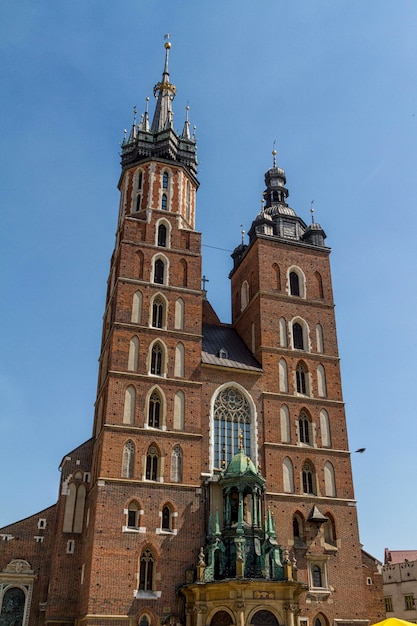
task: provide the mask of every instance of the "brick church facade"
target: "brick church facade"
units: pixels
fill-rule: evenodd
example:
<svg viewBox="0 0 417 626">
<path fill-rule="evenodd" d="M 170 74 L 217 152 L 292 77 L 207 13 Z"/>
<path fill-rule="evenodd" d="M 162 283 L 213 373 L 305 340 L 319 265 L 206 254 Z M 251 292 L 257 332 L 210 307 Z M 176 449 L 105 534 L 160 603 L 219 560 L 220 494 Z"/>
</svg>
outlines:
<svg viewBox="0 0 417 626">
<path fill-rule="evenodd" d="M 196 143 L 187 117 L 181 134 L 173 129 L 172 104 L 176 89 L 168 73 L 169 41 L 162 78 L 155 87 L 156 105 L 152 121 L 147 110 L 123 140 L 118 223 L 108 282 L 92 438 L 63 458 L 58 502 L 42 512 L 0 530 L 0 626 L 153 626 L 166 623 L 187 626 L 365 626 L 385 618 L 381 579 L 374 560 L 361 550 L 342 395 L 328 248 L 322 227 L 316 223 L 306 224 L 287 203 L 286 176 L 273 155 L 272 167 L 266 172 L 264 202 L 248 233 L 248 243 L 241 242 L 232 253 L 231 288 L 232 324 L 221 323 L 202 289 L 201 236 L 195 229 L 197 178 Z"/>
</svg>

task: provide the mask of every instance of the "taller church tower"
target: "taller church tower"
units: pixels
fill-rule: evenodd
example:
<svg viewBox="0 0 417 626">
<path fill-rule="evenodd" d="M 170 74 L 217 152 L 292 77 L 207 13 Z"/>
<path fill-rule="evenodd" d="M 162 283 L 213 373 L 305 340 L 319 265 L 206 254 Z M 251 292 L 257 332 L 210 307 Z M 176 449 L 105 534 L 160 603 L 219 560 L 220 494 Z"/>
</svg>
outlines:
<svg viewBox="0 0 417 626">
<path fill-rule="evenodd" d="M 249 228 L 249 243 L 238 245 L 231 257 L 232 324 L 221 324 L 201 287 L 201 238 L 195 227 L 197 176 L 196 142 L 190 131 L 187 108 L 182 132 L 175 131 L 172 110 L 176 89 L 169 76 L 170 44 L 166 42 L 163 76 L 154 89 L 156 104 L 152 122 L 147 107 L 139 122 L 135 119 L 122 144 L 119 211 L 115 248 L 110 263 L 92 438 L 63 457 L 58 504 L 0 531 L 7 540 L 0 554 L 0 623 L 37 626 L 155 626 L 168 623 L 188 626 L 366 626 L 383 618 L 382 586 L 372 558 L 361 552 L 342 396 L 329 259 L 324 230 L 314 221 L 308 226 L 287 203 L 286 177 L 273 152 L 273 166 L 266 173 L 263 207 Z"/>
</svg>

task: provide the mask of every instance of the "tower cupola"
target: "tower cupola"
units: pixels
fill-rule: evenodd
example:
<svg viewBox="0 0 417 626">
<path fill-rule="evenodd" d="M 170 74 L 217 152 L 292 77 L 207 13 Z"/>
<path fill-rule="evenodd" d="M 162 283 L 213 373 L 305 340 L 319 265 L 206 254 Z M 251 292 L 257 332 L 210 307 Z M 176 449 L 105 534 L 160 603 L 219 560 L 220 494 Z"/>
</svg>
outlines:
<svg viewBox="0 0 417 626">
<path fill-rule="evenodd" d="M 273 167 L 268 170 L 265 175 L 265 179 L 266 189 L 264 193 L 265 202 L 266 202 L 265 206 L 271 214 L 287 206 L 286 200 L 289 194 L 288 189 L 285 187 L 286 183 L 286 178 L 284 169 L 277 167 L 276 158 L 277 151 L 274 149 L 272 153 L 273 157 Z"/>
</svg>

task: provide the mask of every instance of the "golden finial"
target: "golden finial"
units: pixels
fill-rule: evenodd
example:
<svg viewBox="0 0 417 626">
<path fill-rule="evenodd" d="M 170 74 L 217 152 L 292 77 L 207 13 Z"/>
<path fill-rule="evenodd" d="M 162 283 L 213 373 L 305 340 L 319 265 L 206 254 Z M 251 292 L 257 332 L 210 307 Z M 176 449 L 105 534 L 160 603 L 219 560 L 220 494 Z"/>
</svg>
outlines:
<svg viewBox="0 0 417 626">
<path fill-rule="evenodd" d="M 170 34 L 168 33 L 164 35 L 164 39 L 166 40 L 164 46 L 167 50 L 171 48 L 171 44 L 169 40 L 170 36 Z"/>
<path fill-rule="evenodd" d="M 239 450 L 243 449 L 243 434 L 241 429 L 239 429 L 238 440 L 239 438 Z"/>
<path fill-rule="evenodd" d="M 311 201 L 311 206 L 310 211 L 312 219 L 312 224 L 316 223 L 314 221 L 314 210 L 313 206 L 314 200 Z"/>
<path fill-rule="evenodd" d="M 243 224 L 240 224 L 240 228 L 242 229 L 241 232 L 242 242 L 242 246 L 244 243 L 244 239 L 245 231 L 243 229 Z"/>
<path fill-rule="evenodd" d="M 273 158 L 273 166 L 275 169 L 276 165 L 276 158 L 277 152 L 275 148 L 276 140 L 274 140 L 273 143 L 273 148 L 272 152 Z"/>
</svg>

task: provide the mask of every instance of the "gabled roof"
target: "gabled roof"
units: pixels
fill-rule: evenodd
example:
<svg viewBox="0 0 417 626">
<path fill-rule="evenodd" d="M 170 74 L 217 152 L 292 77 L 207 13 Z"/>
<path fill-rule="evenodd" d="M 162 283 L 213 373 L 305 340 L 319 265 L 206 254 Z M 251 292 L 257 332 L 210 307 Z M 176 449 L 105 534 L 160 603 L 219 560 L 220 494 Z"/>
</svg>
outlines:
<svg viewBox="0 0 417 626">
<path fill-rule="evenodd" d="M 232 327 L 225 325 L 218 325 L 204 324 L 203 329 L 202 352 L 202 363 L 217 366 L 239 369 L 261 373 L 263 370 L 241 339 L 238 334 Z"/>
</svg>

